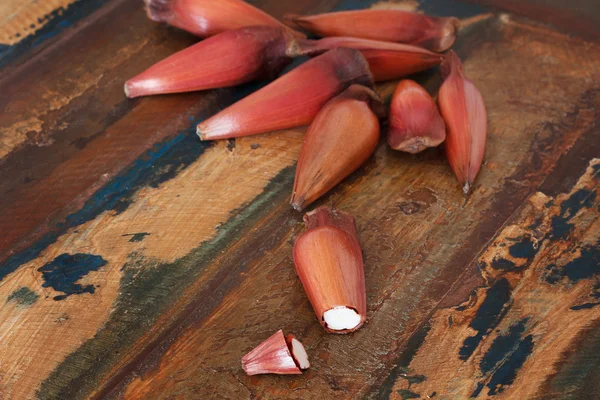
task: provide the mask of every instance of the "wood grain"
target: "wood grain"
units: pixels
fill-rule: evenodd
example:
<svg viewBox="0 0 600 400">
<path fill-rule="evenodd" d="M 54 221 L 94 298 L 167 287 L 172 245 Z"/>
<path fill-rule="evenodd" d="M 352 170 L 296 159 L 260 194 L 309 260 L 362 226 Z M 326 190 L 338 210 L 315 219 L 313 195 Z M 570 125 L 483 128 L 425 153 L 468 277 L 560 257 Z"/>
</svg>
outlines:
<svg viewBox="0 0 600 400">
<path fill-rule="evenodd" d="M 536 399 L 559 398 L 571 394 L 585 376 L 572 376 L 570 382 L 562 382 L 562 390 L 549 388 L 563 368 L 565 356 L 580 346 L 580 335 L 598 328 L 600 321 L 600 265 L 600 195 L 600 160 L 594 160 L 586 173 L 571 191 L 553 198 L 538 192 L 530 198 L 476 261 L 486 284 L 473 292 L 468 301 L 455 307 L 437 310 L 428 321 L 430 327 L 423 343 L 403 374 L 395 383 L 391 398 L 405 398 L 408 391 L 421 397 L 435 392 L 441 398 L 489 397 L 500 394 L 502 398 Z"/>
<path fill-rule="evenodd" d="M 386 366 L 381 362 L 382 352 L 392 352 L 418 325 L 453 281 L 461 275 L 464 263 L 453 268 L 444 261 L 459 253 L 464 242 L 472 231 L 468 227 L 493 210 L 493 201 L 506 188 L 504 179 L 496 182 L 498 176 L 513 176 L 518 173 L 510 167 L 520 165 L 528 179 L 520 178 L 521 189 L 516 194 L 522 196 L 536 179 L 530 160 L 544 153 L 533 151 L 550 131 L 542 132 L 528 124 L 537 120 L 541 126 L 551 122 L 551 113 L 543 115 L 522 106 L 522 96 L 517 102 L 498 98 L 493 107 L 491 145 L 495 152 L 488 154 L 483 186 L 489 190 L 472 198 L 465 209 L 444 173 L 434 165 L 393 160 L 385 147 L 378 152 L 375 165 L 332 200 L 338 208 L 355 210 L 361 226 L 373 315 L 369 326 L 354 335 L 351 343 L 328 337 L 303 320 L 313 318 L 310 309 L 290 284 L 294 277 L 289 254 L 293 231 L 264 258 L 252 261 L 256 268 L 244 273 L 247 283 L 226 297 L 223 304 L 206 319 L 194 323 L 170 345 L 162 358 L 148 374 L 134 380 L 124 393 L 126 398 L 143 398 L 153 393 L 164 393 L 165 398 L 174 392 L 204 397 L 216 396 L 219 385 L 211 385 L 209 375 L 198 371 L 214 370 L 236 376 L 241 382 L 239 389 L 251 388 L 251 396 L 270 398 L 281 396 L 280 385 L 284 384 L 282 378 L 246 378 L 238 371 L 239 355 L 250 347 L 249 338 L 257 339 L 271 329 L 290 326 L 303 333 L 302 339 L 317 357 L 302 386 L 294 389 L 294 397 L 302 398 L 318 391 L 320 398 L 357 396 L 377 382 L 377 370 Z M 492 60 L 479 49 L 473 51 L 466 63 L 467 72 L 482 88 L 482 92 L 499 94 L 506 85 L 506 76 L 514 77 L 508 86 L 525 95 L 530 91 L 539 93 L 540 86 L 530 87 L 524 75 L 508 72 L 519 65 L 531 65 L 544 52 L 556 54 L 558 49 L 540 33 L 536 34 L 506 19 L 498 19 L 496 35 L 495 56 Z M 278 309 L 281 313 L 274 320 L 264 321 L 264 309 Z M 403 213 L 411 207 L 424 207 L 423 212 L 409 217 Z M 552 66 L 542 63 L 535 65 L 551 75 Z M 502 223 L 496 219 L 482 224 L 487 228 Z M 498 130 L 500 121 L 516 123 Z M 433 276 L 444 277 L 444 272 L 450 276 L 441 282 L 433 280 Z M 548 168 L 553 161 L 548 158 L 540 163 Z M 505 163 L 493 162 L 501 153 Z M 587 118 L 592 120 L 598 117 L 593 111 Z M 471 215 L 473 209 L 481 210 L 481 214 Z M 388 337 L 396 337 L 395 343 L 388 343 Z M 203 354 L 214 354 L 207 362 Z M 525 36 L 530 44 L 523 49 Z M 486 96 L 486 103 L 495 102 Z M 545 137 L 555 143 L 557 138 Z M 402 248 L 401 255 L 393 249 Z M 243 346 L 237 354 L 233 349 Z M 257 243 L 261 239 L 249 237 Z M 492 68 L 498 80 L 493 79 Z M 574 89 L 575 102 L 579 101 Z"/>
<path fill-rule="evenodd" d="M 555 1 L 527 0 L 532 7 L 501 14 L 461 1 L 379 2 L 372 6 L 416 9 L 438 15 L 457 15 L 464 19 L 456 49 L 465 62 L 466 73 L 481 90 L 488 109 L 490 132 L 485 162 L 471 198 L 465 199 L 439 148 L 412 156 L 390 151 L 383 141 L 370 161 L 317 204 L 331 204 L 356 215 L 365 261 L 368 296 L 368 324 L 347 338 L 324 334 L 316 320 L 294 271 L 291 256 L 292 241 L 303 229 L 300 216 L 288 204 L 303 128 L 211 144 L 197 141 L 194 124 L 262 85 L 127 101 L 122 94 L 122 82 L 163 57 L 198 40 L 189 34 L 148 21 L 138 0 L 113 0 L 106 3 L 76 2 L 38 31 L 0 53 L 0 64 L 6 61 L 0 81 L 0 161 L 0 319 L 0 399 L 151 398 L 463 398 L 475 393 L 481 398 L 594 398 L 599 350 L 597 293 L 598 199 L 598 161 L 589 162 L 600 153 L 600 43 L 557 13 Z M 313 365 L 302 377 L 244 376 L 239 358 L 279 328 L 297 335 L 307 347 Z M 254 3 L 279 18 L 285 13 L 309 13 L 365 7 L 371 2 L 305 0 L 291 3 L 262 0 Z M 435 70 L 414 77 L 433 92 L 440 83 Z M 395 87 L 392 81 L 376 88 L 387 99 Z"/>
<path fill-rule="evenodd" d="M 40 2 L 33 0 L 6 0 L 0 3 L 0 44 L 13 45 L 24 39 L 27 36 L 33 34 L 55 16 L 60 16 L 65 8 L 77 0 L 51 0 Z"/>
</svg>

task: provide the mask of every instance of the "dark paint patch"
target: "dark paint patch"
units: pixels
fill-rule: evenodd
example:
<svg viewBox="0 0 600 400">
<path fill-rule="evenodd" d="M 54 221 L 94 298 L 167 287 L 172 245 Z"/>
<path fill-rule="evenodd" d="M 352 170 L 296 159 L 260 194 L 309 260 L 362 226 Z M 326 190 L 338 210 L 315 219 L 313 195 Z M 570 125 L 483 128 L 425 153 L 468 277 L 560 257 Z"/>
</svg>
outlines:
<svg viewBox="0 0 600 400">
<path fill-rule="evenodd" d="M 141 374 L 147 363 L 157 360 L 165 349 L 173 335 L 186 327 L 188 322 L 180 322 L 172 324 L 129 364 L 122 368 L 118 374 L 112 377 L 105 376 L 120 358 L 118 352 L 131 346 L 152 327 L 156 320 L 204 270 L 209 265 L 227 248 L 247 234 L 246 228 L 255 226 L 274 205 L 285 201 L 294 178 L 294 167 L 287 167 L 271 180 L 260 195 L 241 209 L 232 211 L 230 219 L 222 225 L 215 239 L 204 243 L 185 256 L 172 263 L 161 264 L 142 258 L 135 254 L 130 254 L 130 261 L 124 265 L 118 298 L 108 321 L 94 336 L 66 358 L 41 385 L 37 393 L 40 399 L 66 399 L 82 397 L 82 393 L 97 392 L 96 398 L 106 398 L 112 390 L 128 380 L 129 373 Z M 243 267 L 235 269 L 224 269 L 216 279 L 220 288 L 208 298 L 197 299 L 200 303 L 183 313 L 182 318 L 197 321 L 210 313 L 239 281 Z M 246 248 L 240 250 L 244 257 L 273 240 L 281 240 L 289 228 L 289 224 L 280 223 L 266 227 L 259 246 L 254 243 L 252 249 Z M 109 380 L 99 392 L 98 381 L 103 378 Z M 240 266 L 238 259 L 227 264 Z"/>
<path fill-rule="evenodd" d="M 524 262 L 517 264 L 511 260 L 500 257 L 496 257 L 491 264 L 492 268 L 499 270 L 510 271 L 519 271 L 527 268 L 537 253 L 537 247 L 528 234 L 518 239 L 512 239 L 517 241 L 509 247 L 509 253 L 511 257 L 519 259 L 524 259 Z"/>
<path fill-rule="evenodd" d="M 422 375 L 407 375 L 401 377 L 406 380 L 408 382 L 409 386 L 409 389 L 412 384 L 418 384 L 423 382 L 427 379 L 426 376 Z"/>
<path fill-rule="evenodd" d="M 149 186 L 157 187 L 162 183 L 175 177 L 177 173 L 196 161 L 210 144 L 198 140 L 192 127 L 186 132 L 180 134 L 173 138 L 156 145 L 135 161 L 128 168 L 112 179 L 103 187 L 93 194 L 80 210 L 70 215 L 62 222 L 57 225 L 57 229 L 46 234 L 29 248 L 22 252 L 14 255 L 0 265 L 0 281 L 22 265 L 34 259 L 46 248 L 53 243 L 68 230 L 93 219 L 105 211 L 123 212 L 134 202 L 134 198 L 139 189 Z"/>
<path fill-rule="evenodd" d="M 35 303 L 40 296 L 27 287 L 21 287 L 10 294 L 7 299 L 7 303 L 12 301 L 16 303 L 17 305 L 22 306 L 29 306 Z"/>
<path fill-rule="evenodd" d="M 459 359 L 466 360 L 471 356 L 482 340 L 484 336 L 492 330 L 504 316 L 507 311 L 509 303 L 511 298 L 510 293 L 511 288 L 507 279 L 501 278 L 495 282 L 486 292 L 486 297 L 477 311 L 475 316 L 469 327 L 477 331 L 477 335 L 466 338 L 459 352 Z"/>
<path fill-rule="evenodd" d="M 397 390 L 397 392 L 401 397 L 402 400 L 415 399 L 419 399 L 421 396 L 418 394 L 409 390 L 403 389 L 399 390 Z"/>
<path fill-rule="evenodd" d="M 513 257 L 526 259 L 530 261 L 534 258 L 537 253 L 537 247 L 531 239 L 531 237 L 527 235 L 523 237 L 509 248 L 509 254 Z"/>
<path fill-rule="evenodd" d="M 567 222 L 567 220 L 560 216 L 553 216 L 551 223 L 551 234 L 554 239 L 563 239 L 567 237 L 570 233 L 574 227 L 573 225 Z"/>
<path fill-rule="evenodd" d="M 499 270 L 511 271 L 521 269 L 517 267 L 517 266 L 513 261 L 500 257 L 496 258 L 495 257 L 491 264 L 492 268 Z"/>
<path fill-rule="evenodd" d="M 600 303 L 586 303 L 579 305 L 570 307 L 570 309 L 576 311 L 586 309 L 590 309 L 596 306 L 600 305 Z"/>
<path fill-rule="evenodd" d="M 569 235 L 573 227 L 573 225 L 567 222 L 581 210 L 585 208 L 590 208 L 593 204 L 596 198 L 596 193 L 587 189 L 580 189 L 569 196 L 569 198 L 562 202 L 561 207 L 560 215 L 552 217 L 552 229 L 551 236 L 555 239 L 564 239 Z"/>
<path fill-rule="evenodd" d="M 480 362 L 481 373 L 486 374 L 491 371 L 506 358 L 519 343 L 522 335 L 526 329 L 527 318 L 526 318 L 510 326 L 508 334 L 500 335 L 494 340 L 489 349 L 485 354 Z"/>
<path fill-rule="evenodd" d="M 0 44 L 0 59 L 9 51 L 12 46 L 3 44 Z"/>
<path fill-rule="evenodd" d="M 592 296 L 593 297 L 596 299 L 600 299 L 600 281 L 598 281 L 594 286 Z"/>
<path fill-rule="evenodd" d="M 146 236 L 150 235 L 150 233 L 144 232 L 139 232 L 141 233 L 127 234 L 121 235 L 124 237 L 131 236 L 129 242 L 140 242 L 144 240 Z"/>
<path fill-rule="evenodd" d="M 108 263 L 98 255 L 79 253 L 74 255 L 68 254 L 61 254 L 52 261 L 46 264 L 38 269 L 45 281 L 42 287 L 51 287 L 56 291 L 63 292 L 64 295 L 55 296 L 53 299 L 58 301 L 66 299 L 69 295 L 88 293 L 93 294 L 95 291 L 94 285 L 90 284 L 83 286 L 77 283 L 80 279 L 92 271 L 96 271 Z"/>
<path fill-rule="evenodd" d="M 589 279 L 600 273 L 600 248 L 593 246 L 585 246 L 580 251 L 580 255 L 562 267 L 552 264 L 547 267 L 547 272 L 544 279 L 551 284 L 555 284 L 560 282 L 566 278 L 569 282 L 574 283 L 584 279 Z"/>
<path fill-rule="evenodd" d="M 485 386 L 485 384 L 480 382 L 478 382 L 476 387 L 474 391 L 470 396 L 470 398 L 474 398 L 478 397 L 481 392 Z"/>
<path fill-rule="evenodd" d="M 66 8 L 58 8 L 42 18 L 38 18 L 38 23 L 47 23 L 34 33 L 26 37 L 17 43 L 11 46 L 2 46 L 0 49 L 0 69 L 19 57 L 25 54 L 35 47 L 41 44 L 60 33 L 71 26 L 78 21 L 93 13 L 107 3 L 103 0 L 77 0 Z"/>
<path fill-rule="evenodd" d="M 394 389 L 395 384 L 398 379 L 405 376 L 409 372 L 408 367 L 419 349 L 424 342 L 431 328 L 431 327 L 428 323 L 423 326 L 413 335 L 409 338 L 404 347 L 396 364 L 382 383 L 372 394 L 369 398 L 384 399 L 390 398 Z"/>
<path fill-rule="evenodd" d="M 513 383 L 516 376 L 519 370 L 532 352 L 534 345 L 532 335 L 528 335 L 519 343 L 517 347 L 508 357 L 496 371 L 487 385 L 489 389 L 488 395 L 495 395 L 504 391 L 505 387 Z"/>
<path fill-rule="evenodd" d="M 68 230 L 93 219 L 104 211 L 113 211 L 119 214 L 126 210 L 133 202 L 138 191 L 145 187 L 157 188 L 161 184 L 171 179 L 198 159 L 213 143 L 199 140 L 196 134 L 196 125 L 208 115 L 202 115 L 187 128 L 176 136 L 156 144 L 100 189 L 92 195 L 80 210 L 66 217 L 65 221 L 57 224 L 56 229 L 46 234 L 27 249 L 10 257 L 0 265 L 0 281 L 25 263 L 34 259 L 47 247 L 53 243 Z M 230 99 L 232 103 L 237 101 L 267 84 L 263 82 L 253 82 L 237 87 Z M 302 60 L 296 58 L 291 65 L 297 66 Z"/>
<path fill-rule="evenodd" d="M 580 310 L 593 308 L 594 307 L 600 305 L 600 302 L 588 302 L 590 303 L 585 303 L 580 305 L 572 306 L 570 309 L 575 311 Z M 600 300 L 600 281 L 598 281 L 594 286 L 591 295 L 592 298 Z"/>
</svg>

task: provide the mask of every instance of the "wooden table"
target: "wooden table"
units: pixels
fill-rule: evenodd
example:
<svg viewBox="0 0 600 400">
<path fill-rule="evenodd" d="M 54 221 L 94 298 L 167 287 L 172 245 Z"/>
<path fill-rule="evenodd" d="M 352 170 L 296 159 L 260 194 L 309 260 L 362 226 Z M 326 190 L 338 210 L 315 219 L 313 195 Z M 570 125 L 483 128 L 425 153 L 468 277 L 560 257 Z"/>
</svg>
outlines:
<svg viewBox="0 0 600 400">
<path fill-rule="evenodd" d="M 485 398 L 536 399 L 598 399 L 600 394 L 600 162 L 600 100 L 600 11 L 597 0 L 433 0 L 378 3 L 380 7 L 415 8 L 436 15 L 456 15 L 464 21 L 455 49 L 465 61 L 466 72 L 482 91 L 489 113 L 489 136 L 485 162 L 472 195 L 465 200 L 440 148 L 414 156 L 391 151 L 383 141 L 369 162 L 320 201 L 355 214 L 364 251 L 369 322 L 357 332 L 346 336 L 326 335 L 318 324 L 295 273 L 291 257 L 292 240 L 303 230 L 302 216 L 288 205 L 303 128 L 214 143 L 200 142 L 194 132 L 196 123 L 260 86 L 129 100 L 123 94 L 123 82 L 166 56 L 197 41 L 190 34 L 148 21 L 141 0 L 2 0 L 0 10 L 0 242 L 0 399 L 134 398 L 139 399 L 338 399 L 342 398 L 447 399 Z M 309 350 L 312 366 L 302 377 L 245 376 L 239 358 L 279 328 L 297 335 Z M 262 0 L 254 3 L 275 16 L 368 7 L 368 0 Z M 433 92 L 440 83 L 435 70 L 415 77 Z M 392 81 L 377 88 L 388 99 L 395 85 Z"/>
</svg>

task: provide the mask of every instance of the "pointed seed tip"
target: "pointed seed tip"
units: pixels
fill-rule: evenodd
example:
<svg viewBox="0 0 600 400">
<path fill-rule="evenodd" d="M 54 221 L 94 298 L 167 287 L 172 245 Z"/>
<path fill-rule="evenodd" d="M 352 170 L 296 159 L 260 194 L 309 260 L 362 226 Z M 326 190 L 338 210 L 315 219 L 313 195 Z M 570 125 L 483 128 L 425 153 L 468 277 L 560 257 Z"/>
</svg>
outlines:
<svg viewBox="0 0 600 400">
<path fill-rule="evenodd" d="M 288 57 L 293 58 L 297 57 L 301 55 L 301 47 L 298 41 L 298 39 L 294 39 L 288 43 L 287 47 L 285 52 Z"/>
<path fill-rule="evenodd" d="M 471 184 L 468 182 L 466 182 L 462 189 L 463 192 L 466 197 L 469 193 L 471 188 Z"/>
<path fill-rule="evenodd" d="M 153 21 L 158 22 L 166 22 L 171 12 L 171 0 L 144 0 L 145 7 L 148 18 Z"/>
<path fill-rule="evenodd" d="M 301 201 L 295 201 L 293 198 L 291 202 L 292 203 L 290 203 L 293 209 L 299 212 L 302 212 L 303 208 L 302 203 Z"/>
<path fill-rule="evenodd" d="M 206 140 L 205 138 L 205 134 L 202 129 L 201 125 L 199 123 L 196 128 L 196 132 L 200 140 L 202 141 Z"/>
</svg>

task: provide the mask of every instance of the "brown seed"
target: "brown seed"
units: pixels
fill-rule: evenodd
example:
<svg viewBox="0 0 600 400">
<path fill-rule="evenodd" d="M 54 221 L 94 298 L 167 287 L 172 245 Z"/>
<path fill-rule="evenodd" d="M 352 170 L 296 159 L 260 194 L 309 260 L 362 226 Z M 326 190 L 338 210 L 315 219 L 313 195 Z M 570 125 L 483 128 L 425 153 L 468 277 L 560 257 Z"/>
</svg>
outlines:
<svg viewBox="0 0 600 400">
<path fill-rule="evenodd" d="M 438 52 L 442 52 L 450 48 L 455 41 L 459 24 L 459 20 L 455 18 L 441 18 L 431 17 L 423 14 L 397 10 L 381 9 L 360 10 L 335 12 L 309 16 L 298 16 L 292 15 L 286 17 L 286 22 L 317 35 L 326 37 L 331 36 L 343 36 L 394 42 L 416 45 Z"/>
<path fill-rule="evenodd" d="M 241 0 L 144 0 L 148 17 L 153 21 L 165 23 L 180 28 L 200 37 L 209 37 L 228 30 L 232 30 L 252 26 L 262 26 L 283 27 L 284 25 L 276 19 L 259 9 Z"/>
<path fill-rule="evenodd" d="M 256 26 L 220 33 L 172 55 L 154 65 L 125 83 L 125 92 L 128 97 L 134 97 L 157 94 L 186 92 L 233 86 L 255 80 L 275 78 L 291 60 L 285 53 L 293 38 L 288 30 L 278 27 Z"/>
<path fill-rule="evenodd" d="M 441 73 L 444 80 L 438 95 L 438 101 L 441 113 L 446 125 L 447 135 L 445 147 L 448 160 L 464 191 L 467 195 L 480 169 L 484 155 L 487 132 L 487 115 L 483 99 L 479 91 L 471 81 L 465 77 L 462 63 L 455 52 L 451 51 L 446 55 L 441 67 Z"/>
<path fill-rule="evenodd" d="M 366 294 L 362 254 L 356 230 L 354 218 L 350 214 L 325 207 L 320 207 L 314 211 L 306 214 L 304 218 L 307 229 L 295 242 L 293 252 L 295 267 L 307 295 L 320 323 L 327 332 L 342 334 L 355 331 L 363 325 L 366 319 Z"/>
<path fill-rule="evenodd" d="M 201 140 L 210 140 L 239 137 L 283 129 L 287 129 L 310 124 L 322 107 L 332 98 L 354 83 L 372 86 L 373 80 L 367 62 L 360 52 L 354 49 L 339 48 L 330 51 L 306 62 L 259 90 L 253 93 L 198 125 L 197 132 Z"/>
<path fill-rule="evenodd" d="M 291 203 L 296 210 L 300 211 L 331 189 L 363 164 L 371 155 L 379 142 L 380 132 L 380 126 L 377 115 L 383 115 L 383 107 L 379 98 L 372 90 L 360 85 L 352 85 L 350 88 L 328 102 L 318 114 L 310 126 L 305 136 L 298 161 Z"/>
<path fill-rule="evenodd" d="M 310 367 L 307 354 L 303 345 L 291 334 L 284 336 L 283 331 L 279 330 L 247 354 L 242 359 L 242 366 L 247 375 L 268 374 L 278 374 L 283 375 L 298 374 L 302 374 L 302 371 Z"/>
<path fill-rule="evenodd" d="M 445 125 L 436 104 L 427 91 L 413 80 L 403 80 L 398 85 L 393 95 L 390 108 L 389 119 L 388 144 L 394 149 L 415 154 L 429 147 L 434 147 L 443 142 L 446 136 Z"/>
<path fill-rule="evenodd" d="M 395 79 L 428 69 L 441 63 L 443 56 L 420 47 L 398 43 L 348 37 L 328 37 L 319 40 L 299 39 L 289 48 L 289 55 L 295 56 L 300 55 L 314 56 L 328 50 L 339 47 L 346 47 L 360 50 L 367 60 L 376 82 Z"/>
</svg>

